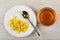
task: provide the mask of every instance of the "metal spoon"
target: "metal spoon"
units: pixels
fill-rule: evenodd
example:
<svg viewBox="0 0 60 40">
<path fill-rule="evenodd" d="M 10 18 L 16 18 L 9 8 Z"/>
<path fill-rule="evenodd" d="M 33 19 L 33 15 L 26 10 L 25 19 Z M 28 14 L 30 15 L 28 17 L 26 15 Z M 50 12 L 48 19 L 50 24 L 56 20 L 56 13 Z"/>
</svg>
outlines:
<svg viewBox="0 0 60 40">
<path fill-rule="evenodd" d="M 39 32 L 37 30 L 29 19 L 29 16 L 28 12 L 24 11 L 21 12 L 23 12 L 22 15 L 25 19 L 28 19 L 28 20 L 31 24 L 38 35 L 39 36 L 40 36 Z"/>
</svg>

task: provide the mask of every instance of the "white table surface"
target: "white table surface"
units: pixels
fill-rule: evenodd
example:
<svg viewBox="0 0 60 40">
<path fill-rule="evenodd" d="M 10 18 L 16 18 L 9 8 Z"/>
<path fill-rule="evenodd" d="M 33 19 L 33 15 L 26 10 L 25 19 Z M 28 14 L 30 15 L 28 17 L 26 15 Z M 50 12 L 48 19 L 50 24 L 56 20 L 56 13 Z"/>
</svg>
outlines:
<svg viewBox="0 0 60 40">
<path fill-rule="evenodd" d="M 0 40 L 60 40 L 60 0 L 0 0 Z M 31 7 L 35 12 L 36 14 L 38 11 L 39 10 L 43 7 L 49 7 L 53 8 L 56 12 L 57 16 L 57 20 L 54 25 L 53 25 L 50 27 L 41 27 L 43 26 L 39 24 L 39 26 L 37 26 L 37 28 L 39 31 L 41 35 L 39 38 L 35 32 L 34 32 L 30 35 L 26 37 L 22 38 L 18 38 L 11 35 L 6 31 L 3 24 L 4 16 L 8 10 L 10 8 L 14 6 L 16 6 L 17 5 L 26 5 Z"/>
</svg>

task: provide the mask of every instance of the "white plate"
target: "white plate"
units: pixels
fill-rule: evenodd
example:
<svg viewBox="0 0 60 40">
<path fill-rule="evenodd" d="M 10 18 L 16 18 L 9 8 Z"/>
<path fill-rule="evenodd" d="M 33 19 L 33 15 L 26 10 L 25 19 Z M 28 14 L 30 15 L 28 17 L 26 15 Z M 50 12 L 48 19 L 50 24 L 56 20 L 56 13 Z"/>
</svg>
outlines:
<svg viewBox="0 0 60 40">
<path fill-rule="evenodd" d="M 22 5 L 18 5 L 18 6 L 13 7 L 7 11 L 6 15 L 4 17 L 4 24 L 5 28 L 8 32 L 9 33 L 14 36 L 19 37 L 24 37 L 30 35 L 33 31 L 34 29 L 27 19 L 24 19 L 21 14 L 23 14 L 20 12 L 25 11 L 27 11 L 28 12 L 30 17 L 29 18 L 31 21 L 35 26 L 36 28 L 36 18 L 35 14 L 32 9 L 26 6 Z M 12 19 L 16 14 L 17 18 L 22 20 L 28 23 L 29 25 L 29 27 L 26 32 L 22 32 L 19 34 L 17 34 L 13 31 L 12 31 L 8 25 L 8 23 L 11 17 Z"/>
</svg>

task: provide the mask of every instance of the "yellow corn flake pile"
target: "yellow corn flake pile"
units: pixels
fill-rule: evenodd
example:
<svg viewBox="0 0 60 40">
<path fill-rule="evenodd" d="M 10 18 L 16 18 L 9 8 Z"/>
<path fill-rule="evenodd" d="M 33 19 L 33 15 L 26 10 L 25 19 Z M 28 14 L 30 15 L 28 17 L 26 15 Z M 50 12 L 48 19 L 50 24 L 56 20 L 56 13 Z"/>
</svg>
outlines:
<svg viewBox="0 0 60 40">
<path fill-rule="evenodd" d="M 17 16 L 14 16 L 13 18 L 9 20 L 9 25 L 11 29 L 17 33 L 23 32 L 27 32 L 26 31 L 28 27 L 28 24 L 27 23 L 22 21 L 23 20 L 17 20 Z"/>
</svg>

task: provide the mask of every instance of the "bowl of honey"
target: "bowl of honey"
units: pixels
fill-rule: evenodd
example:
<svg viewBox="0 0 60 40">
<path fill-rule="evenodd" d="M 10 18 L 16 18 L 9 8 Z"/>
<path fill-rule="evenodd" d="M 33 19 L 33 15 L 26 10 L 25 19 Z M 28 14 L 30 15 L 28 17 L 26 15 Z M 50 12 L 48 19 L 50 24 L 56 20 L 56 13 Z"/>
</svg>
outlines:
<svg viewBox="0 0 60 40">
<path fill-rule="evenodd" d="M 55 10 L 49 7 L 46 7 L 42 8 L 42 9 L 38 11 L 37 16 L 38 23 L 40 23 L 46 26 L 49 26 L 55 23 L 56 19 L 56 14 Z"/>
</svg>

